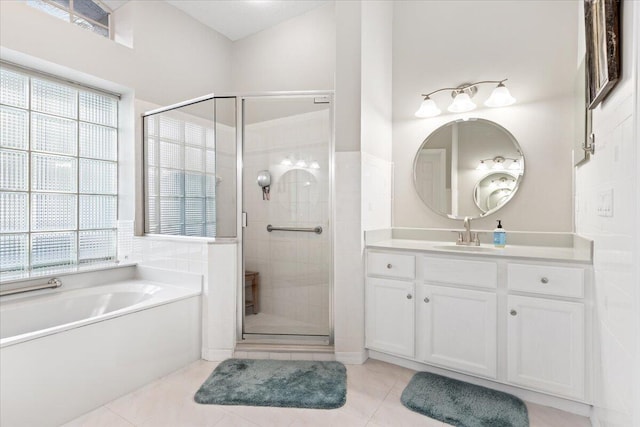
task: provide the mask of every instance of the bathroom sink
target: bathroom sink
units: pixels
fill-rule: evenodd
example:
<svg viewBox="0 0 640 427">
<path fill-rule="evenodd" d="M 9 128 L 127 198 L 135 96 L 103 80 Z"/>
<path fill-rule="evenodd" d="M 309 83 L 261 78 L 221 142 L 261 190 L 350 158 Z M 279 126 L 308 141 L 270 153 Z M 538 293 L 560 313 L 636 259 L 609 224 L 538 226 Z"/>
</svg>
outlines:
<svg viewBox="0 0 640 427">
<path fill-rule="evenodd" d="M 482 246 L 468 246 L 451 244 L 451 245 L 434 246 L 433 249 L 446 250 L 458 251 L 467 252 L 482 252 L 489 253 L 497 251 L 498 249 L 490 247 Z"/>
</svg>

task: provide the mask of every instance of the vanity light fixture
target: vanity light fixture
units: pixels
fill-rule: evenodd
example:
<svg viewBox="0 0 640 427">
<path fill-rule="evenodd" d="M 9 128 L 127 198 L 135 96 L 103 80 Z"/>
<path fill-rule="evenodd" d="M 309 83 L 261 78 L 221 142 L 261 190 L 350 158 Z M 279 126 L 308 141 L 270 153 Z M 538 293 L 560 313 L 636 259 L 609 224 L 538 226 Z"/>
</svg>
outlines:
<svg viewBox="0 0 640 427">
<path fill-rule="evenodd" d="M 447 109 L 451 112 L 458 113 L 468 112 L 476 108 L 476 104 L 471 99 L 477 92 L 477 86 L 481 84 L 490 83 L 497 83 L 498 84 L 484 104 L 489 107 L 501 107 L 513 104 L 516 100 L 509 92 L 504 83 L 508 79 L 499 80 L 481 81 L 473 83 L 466 83 L 454 88 L 442 88 L 423 95 L 424 99 L 415 114 L 416 117 L 423 118 L 434 117 L 442 113 L 433 99 L 430 96 L 443 91 L 452 91 L 451 94 L 453 101 Z"/>
</svg>

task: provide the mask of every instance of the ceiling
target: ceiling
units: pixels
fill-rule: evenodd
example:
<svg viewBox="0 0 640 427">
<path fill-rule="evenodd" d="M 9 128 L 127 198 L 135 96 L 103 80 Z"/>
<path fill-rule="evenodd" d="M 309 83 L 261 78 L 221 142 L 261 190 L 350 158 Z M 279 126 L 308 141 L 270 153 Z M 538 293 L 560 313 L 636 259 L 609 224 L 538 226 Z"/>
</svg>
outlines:
<svg viewBox="0 0 640 427">
<path fill-rule="evenodd" d="M 164 0 L 183 11 L 195 19 L 224 35 L 231 40 L 235 41 L 256 33 L 311 10 L 327 3 L 330 0 L 217 0 Z M 114 11 L 130 0 L 101 0 Z"/>
</svg>

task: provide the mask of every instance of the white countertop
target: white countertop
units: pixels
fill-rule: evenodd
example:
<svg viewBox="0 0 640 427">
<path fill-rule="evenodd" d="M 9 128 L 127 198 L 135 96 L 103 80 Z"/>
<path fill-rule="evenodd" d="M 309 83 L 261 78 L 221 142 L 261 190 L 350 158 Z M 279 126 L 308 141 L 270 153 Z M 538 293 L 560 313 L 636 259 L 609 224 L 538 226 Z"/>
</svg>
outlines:
<svg viewBox="0 0 640 427">
<path fill-rule="evenodd" d="M 592 264 L 592 242 L 572 233 L 562 233 L 550 234 L 521 232 L 517 239 L 519 244 L 508 244 L 503 248 L 496 248 L 490 244 L 482 244 L 478 246 L 470 246 L 456 245 L 450 230 L 435 230 L 417 229 L 416 234 L 406 229 L 399 230 L 393 229 L 375 230 L 365 232 L 366 247 L 371 249 L 400 250 L 408 250 L 453 255 L 541 260 L 574 263 Z M 402 238 L 414 234 L 418 238 Z M 528 240 L 535 244 L 530 245 L 525 244 Z M 443 237 L 450 237 L 450 240 L 444 240 Z M 532 238 L 527 238 L 530 233 Z"/>
</svg>

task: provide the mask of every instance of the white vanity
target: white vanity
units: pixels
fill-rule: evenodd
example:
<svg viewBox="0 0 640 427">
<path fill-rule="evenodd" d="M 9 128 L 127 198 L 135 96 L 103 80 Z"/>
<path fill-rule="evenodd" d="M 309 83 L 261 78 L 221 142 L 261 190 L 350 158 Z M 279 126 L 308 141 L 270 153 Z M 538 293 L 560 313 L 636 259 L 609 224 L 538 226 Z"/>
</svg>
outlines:
<svg viewBox="0 0 640 427">
<path fill-rule="evenodd" d="M 569 233 L 509 233 L 508 239 L 514 242 L 499 250 L 489 246 L 457 246 L 451 231 L 415 229 L 393 229 L 366 232 L 366 346 L 372 353 L 414 368 L 444 368 L 458 378 L 475 380 L 480 377 L 489 381 L 478 383 L 497 388 L 503 384 L 585 403 L 591 400 L 587 366 L 590 362 L 591 285 L 592 269 L 591 242 Z"/>
</svg>

